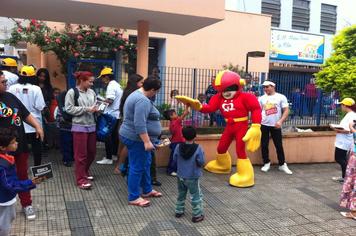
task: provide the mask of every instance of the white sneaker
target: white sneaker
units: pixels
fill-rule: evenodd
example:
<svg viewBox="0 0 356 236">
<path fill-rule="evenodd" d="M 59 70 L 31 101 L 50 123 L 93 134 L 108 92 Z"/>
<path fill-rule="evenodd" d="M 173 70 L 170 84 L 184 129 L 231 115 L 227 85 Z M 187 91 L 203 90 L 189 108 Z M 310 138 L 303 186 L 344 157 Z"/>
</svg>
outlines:
<svg viewBox="0 0 356 236">
<path fill-rule="evenodd" d="M 292 172 L 288 167 L 286 163 L 282 164 L 284 165 L 279 166 L 279 170 L 285 172 L 287 174 L 292 175 Z"/>
<path fill-rule="evenodd" d="M 270 162 L 265 164 L 264 165 L 261 169 L 261 171 L 266 172 L 268 172 L 270 168 L 271 163 Z"/>
<path fill-rule="evenodd" d="M 98 164 L 110 165 L 113 164 L 113 160 L 109 159 L 108 160 L 105 156 L 102 160 L 95 162 Z"/>
<path fill-rule="evenodd" d="M 27 219 L 28 220 L 34 220 L 36 217 L 35 211 L 31 205 L 28 206 L 24 208 L 23 209 L 24 212 Z"/>
<path fill-rule="evenodd" d="M 175 172 L 173 172 L 169 175 L 173 176 L 177 176 L 177 173 Z"/>
</svg>

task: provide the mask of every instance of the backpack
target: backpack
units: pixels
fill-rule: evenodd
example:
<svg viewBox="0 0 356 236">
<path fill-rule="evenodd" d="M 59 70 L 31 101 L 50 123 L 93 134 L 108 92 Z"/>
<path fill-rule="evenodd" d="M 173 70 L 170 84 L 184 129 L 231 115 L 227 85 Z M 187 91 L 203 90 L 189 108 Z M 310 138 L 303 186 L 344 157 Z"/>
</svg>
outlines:
<svg viewBox="0 0 356 236">
<path fill-rule="evenodd" d="M 62 92 L 56 97 L 58 105 L 58 109 L 59 109 L 63 119 L 64 119 L 64 121 L 71 123 L 72 121 L 73 116 L 65 111 L 65 97 L 67 93 L 69 90 Z M 78 106 L 79 92 L 78 88 L 72 88 L 74 91 L 74 102 L 75 106 Z"/>
</svg>

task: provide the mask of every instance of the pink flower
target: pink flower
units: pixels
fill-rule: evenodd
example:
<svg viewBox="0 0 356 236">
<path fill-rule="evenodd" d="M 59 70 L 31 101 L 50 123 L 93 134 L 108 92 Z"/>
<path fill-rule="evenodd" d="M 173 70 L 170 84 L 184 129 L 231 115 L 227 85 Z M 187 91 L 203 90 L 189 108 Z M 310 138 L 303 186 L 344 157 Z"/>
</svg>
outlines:
<svg viewBox="0 0 356 236">
<path fill-rule="evenodd" d="M 61 39 L 60 38 L 56 38 L 55 41 L 56 43 L 60 44 L 61 43 Z"/>
<path fill-rule="evenodd" d="M 80 54 L 78 52 L 74 52 L 74 57 L 79 57 Z"/>
<path fill-rule="evenodd" d="M 115 48 L 111 49 L 115 52 L 118 50 Z"/>
<path fill-rule="evenodd" d="M 100 33 L 96 32 L 94 37 L 97 38 L 99 37 L 99 34 Z"/>
<path fill-rule="evenodd" d="M 82 40 L 84 37 L 82 35 L 78 35 L 77 38 L 78 40 Z"/>
<path fill-rule="evenodd" d="M 30 24 L 35 25 L 37 24 L 37 21 L 34 19 L 32 19 L 30 23 Z"/>
<path fill-rule="evenodd" d="M 119 47 L 121 50 L 125 48 L 123 45 L 120 45 Z"/>
<path fill-rule="evenodd" d="M 23 31 L 22 28 L 19 27 L 17 30 L 18 33 L 21 33 Z"/>
<path fill-rule="evenodd" d="M 122 34 L 118 34 L 117 37 L 119 39 L 123 38 L 122 37 Z"/>
<path fill-rule="evenodd" d="M 90 33 L 88 30 L 86 33 L 87 36 L 91 34 Z"/>
<path fill-rule="evenodd" d="M 115 36 L 117 34 L 113 31 L 111 32 L 110 33 L 111 36 Z"/>
<path fill-rule="evenodd" d="M 103 32 L 104 31 L 104 27 L 100 26 L 98 29 L 99 32 Z"/>
</svg>

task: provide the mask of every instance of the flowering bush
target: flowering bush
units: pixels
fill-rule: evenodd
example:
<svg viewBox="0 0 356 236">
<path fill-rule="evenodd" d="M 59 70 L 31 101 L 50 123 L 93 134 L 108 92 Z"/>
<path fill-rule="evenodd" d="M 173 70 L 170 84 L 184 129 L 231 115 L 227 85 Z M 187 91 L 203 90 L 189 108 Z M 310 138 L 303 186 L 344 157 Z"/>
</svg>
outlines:
<svg viewBox="0 0 356 236">
<path fill-rule="evenodd" d="M 11 38 L 5 42 L 13 46 L 17 45 L 21 41 L 36 45 L 44 52 L 53 51 L 61 63 L 63 71 L 65 71 L 67 61 L 71 58 L 114 58 L 116 52 L 121 51 L 125 57 L 131 61 L 136 58 L 136 45 L 129 42 L 128 38 L 123 37 L 124 30 L 120 29 L 112 28 L 109 30 L 101 26 L 83 25 L 78 25 L 66 24 L 64 30 L 58 31 L 56 28 L 52 29 L 47 26 L 45 22 L 36 20 L 30 20 L 26 26 L 23 22 L 14 20 L 16 25 L 12 30 L 11 34 Z"/>
</svg>

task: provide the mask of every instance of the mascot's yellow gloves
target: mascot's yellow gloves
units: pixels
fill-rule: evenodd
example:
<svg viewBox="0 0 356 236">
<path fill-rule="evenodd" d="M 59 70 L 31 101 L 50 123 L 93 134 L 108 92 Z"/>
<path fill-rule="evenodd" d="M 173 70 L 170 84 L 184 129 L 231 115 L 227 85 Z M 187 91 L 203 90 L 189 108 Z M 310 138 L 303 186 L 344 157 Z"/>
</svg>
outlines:
<svg viewBox="0 0 356 236">
<path fill-rule="evenodd" d="M 202 106 L 202 105 L 199 101 L 199 100 L 191 98 L 190 97 L 177 95 L 178 96 L 175 96 L 176 99 L 186 105 L 189 104 L 192 108 L 193 109 L 199 111 L 201 110 Z"/>
<path fill-rule="evenodd" d="M 243 141 L 247 143 L 247 150 L 253 152 L 257 150 L 259 148 L 261 140 L 261 128 L 260 130 L 261 125 L 259 124 L 252 124 L 250 128 L 248 130 L 246 134 L 243 138 Z"/>
</svg>

